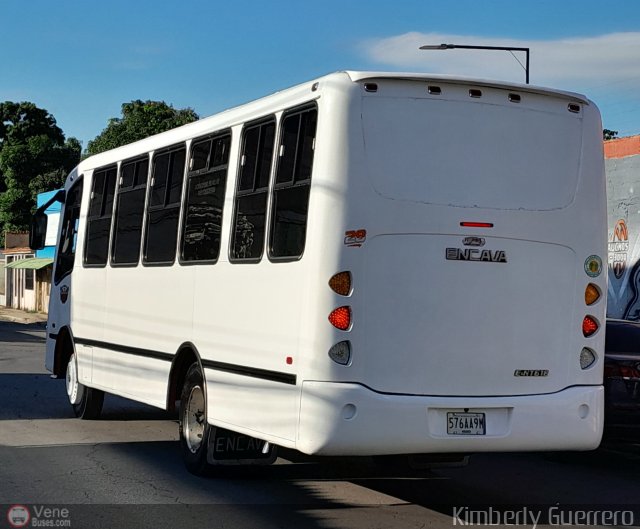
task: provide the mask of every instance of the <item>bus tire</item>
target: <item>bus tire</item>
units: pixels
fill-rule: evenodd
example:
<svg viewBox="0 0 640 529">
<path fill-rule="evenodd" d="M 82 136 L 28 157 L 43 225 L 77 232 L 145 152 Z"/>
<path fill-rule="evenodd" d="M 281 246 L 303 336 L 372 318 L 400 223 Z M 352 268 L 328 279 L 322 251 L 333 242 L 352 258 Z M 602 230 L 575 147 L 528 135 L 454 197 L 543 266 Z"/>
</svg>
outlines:
<svg viewBox="0 0 640 529">
<path fill-rule="evenodd" d="M 203 373 L 198 363 L 194 362 L 189 368 L 187 372 L 181 394 L 179 416 L 179 429 L 180 445 L 184 463 L 189 472 L 198 476 L 205 476 L 210 474 L 211 466 L 207 461 L 207 453 L 209 438 L 212 433 L 212 427 L 208 424 L 206 414 L 206 394 Z"/>
<path fill-rule="evenodd" d="M 104 398 L 104 392 L 96 389 L 85 386 L 79 382 L 76 357 L 73 353 L 69 359 L 66 370 L 65 381 L 68 398 L 76 417 L 86 420 L 92 420 L 99 419 L 101 414 Z"/>
</svg>

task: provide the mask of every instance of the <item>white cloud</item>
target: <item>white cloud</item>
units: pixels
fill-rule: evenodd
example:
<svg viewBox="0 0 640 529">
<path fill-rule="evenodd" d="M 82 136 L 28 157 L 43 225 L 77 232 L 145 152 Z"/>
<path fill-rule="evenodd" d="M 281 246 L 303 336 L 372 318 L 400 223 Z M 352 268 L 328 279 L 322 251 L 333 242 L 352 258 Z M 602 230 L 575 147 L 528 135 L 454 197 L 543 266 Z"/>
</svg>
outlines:
<svg viewBox="0 0 640 529">
<path fill-rule="evenodd" d="M 453 74 L 485 78 L 524 82 L 524 70 L 508 52 L 502 51 L 459 50 L 423 51 L 418 49 L 420 45 L 448 43 L 474 45 L 530 47 L 530 83 L 568 88 L 589 85 L 606 85 L 620 80 L 633 81 L 634 86 L 640 87 L 640 32 L 615 33 L 592 37 L 579 37 L 554 40 L 519 40 L 448 34 L 414 32 L 381 39 L 371 39 L 360 43 L 361 48 L 370 60 L 381 65 L 427 72 Z M 523 52 L 513 52 L 524 65 L 525 57 Z"/>
</svg>

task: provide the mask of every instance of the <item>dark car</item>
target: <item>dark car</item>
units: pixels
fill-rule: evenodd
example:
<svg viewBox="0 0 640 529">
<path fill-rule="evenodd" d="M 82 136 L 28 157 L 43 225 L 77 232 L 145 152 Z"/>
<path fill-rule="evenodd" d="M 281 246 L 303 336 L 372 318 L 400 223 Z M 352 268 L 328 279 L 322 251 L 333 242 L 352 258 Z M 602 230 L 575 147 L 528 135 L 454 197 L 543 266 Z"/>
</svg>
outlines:
<svg viewBox="0 0 640 529">
<path fill-rule="evenodd" d="M 609 436 L 623 436 L 630 435 L 636 438 L 640 437 L 640 322 L 636 322 L 610 319 L 606 324 L 605 359 L 604 376 L 605 398 L 605 434 Z"/>
</svg>

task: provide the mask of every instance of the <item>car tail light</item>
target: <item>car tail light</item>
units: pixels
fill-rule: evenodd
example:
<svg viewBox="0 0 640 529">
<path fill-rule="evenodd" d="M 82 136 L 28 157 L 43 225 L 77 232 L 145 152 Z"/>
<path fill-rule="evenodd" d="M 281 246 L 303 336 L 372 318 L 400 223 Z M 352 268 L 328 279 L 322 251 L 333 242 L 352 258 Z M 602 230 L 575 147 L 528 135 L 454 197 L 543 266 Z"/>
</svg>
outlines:
<svg viewBox="0 0 640 529">
<path fill-rule="evenodd" d="M 600 298 L 600 291 L 597 286 L 590 282 L 585 289 L 585 301 L 586 305 L 590 306 L 597 302 Z"/>
<path fill-rule="evenodd" d="M 605 364 L 604 373 L 605 378 L 621 378 L 628 381 L 635 381 L 640 380 L 640 370 L 632 366 L 615 364 L 610 364 L 606 365 Z"/>
<path fill-rule="evenodd" d="M 582 329 L 584 337 L 589 337 L 593 335 L 599 329 L 599 325 L 596 319 L 588 315 L 584 317 L 582 325 Z"/>
<path fill-rule="evenodd" d="M 621 377 L 626 380 L 640 379 L 640 371 L 634 367 L 625 365 L 621 365 L 619 368 L 619 372 Z"/>
<path fill-rule="evenodd" d="M 351 293 L 352 285 L 352 277 L 350 272 L 345 271 L 336 274 L 330 278 L 329 283 L 330 288 L 336 293 L 343 296 L 347 296 Z"/>
<path fill-rule="evenodd" d="M 350 328 L 351 324 L 351 308 L 347 306 L 343 306 L 338 308 L 337 308 L 331 312 L 328 319 L 333 326 L 340 330 L 346 331 Z"/>
</svg>

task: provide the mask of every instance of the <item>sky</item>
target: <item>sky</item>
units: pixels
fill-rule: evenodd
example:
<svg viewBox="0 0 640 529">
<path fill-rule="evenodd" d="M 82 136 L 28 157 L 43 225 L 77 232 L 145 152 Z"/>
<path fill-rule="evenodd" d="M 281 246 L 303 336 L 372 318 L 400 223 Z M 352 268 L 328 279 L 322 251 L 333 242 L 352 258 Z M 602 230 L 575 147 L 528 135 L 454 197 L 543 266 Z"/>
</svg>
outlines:
<svg viewBox="0 0 640 529">
<path fill-rule="evenodd" d="M 389 0 L 208 0 L 0 0 L 0 101 L 30 101 L 52 113 L 67 137 L 76 137 L 85 146 L 105 128 L 110 118 L 121 116 L 121 104 L 137 99 L 165 101 L 177 108 L 191 107 L 203 117 L 340 69 L 441 73 L 525 83 L 524 53 L 467 50 L 419 51 L 419 45 L 444 43 L 530 47 L 530 83 L 586 94 L 601 110 L 604 127 L 618 131 L 620 137 L 640 134 L 640 0 Z"/>
</svg>

